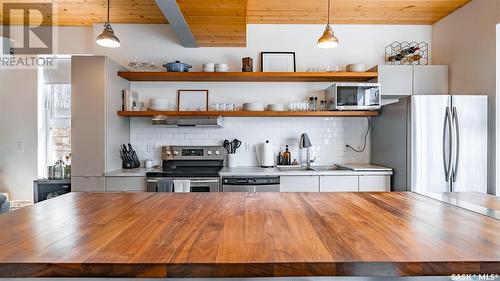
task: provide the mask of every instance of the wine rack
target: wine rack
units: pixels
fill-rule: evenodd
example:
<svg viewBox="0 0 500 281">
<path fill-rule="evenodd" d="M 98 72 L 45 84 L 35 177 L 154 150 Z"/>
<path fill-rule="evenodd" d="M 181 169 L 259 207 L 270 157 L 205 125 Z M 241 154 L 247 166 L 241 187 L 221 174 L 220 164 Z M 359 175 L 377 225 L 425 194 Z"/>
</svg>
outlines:
<svg viewBox="0 0 500 281">
<path fill-rule="evenodd" d="M 425 42 L 408 42 L 404 41 L 400 42 L 396 41 L 388 45 L 385 49 L 385 60 L 386 64 L 401 65 L 427 65 L 429 61 L 428 58 L 429 45 Z"/>
</svg>

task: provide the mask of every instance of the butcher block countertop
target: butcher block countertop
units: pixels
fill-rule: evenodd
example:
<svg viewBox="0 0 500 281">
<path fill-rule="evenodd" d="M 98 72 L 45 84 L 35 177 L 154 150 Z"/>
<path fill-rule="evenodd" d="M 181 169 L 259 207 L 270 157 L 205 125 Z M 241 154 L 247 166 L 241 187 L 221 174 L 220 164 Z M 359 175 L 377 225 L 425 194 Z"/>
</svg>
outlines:
<svg viewBox="0 0 500 281">
<path fill-rule="evenodd" d="M 489 274 L 500 274 L 500 221 L 413 193 L 393 193 L 156 193 L 71 193 L 10 213 L 0 215 L 0 276 L 5 277 L 236 277 L 370 275 L 381 276 L 448 275 L 460 273 Z"/>
</svg>

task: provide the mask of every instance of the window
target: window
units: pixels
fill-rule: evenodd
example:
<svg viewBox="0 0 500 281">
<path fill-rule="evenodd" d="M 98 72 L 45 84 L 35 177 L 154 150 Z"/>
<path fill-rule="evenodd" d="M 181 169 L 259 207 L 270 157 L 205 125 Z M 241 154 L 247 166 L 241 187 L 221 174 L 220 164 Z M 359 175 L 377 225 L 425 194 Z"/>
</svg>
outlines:
<svg viewBox="0 0 500 281">
<path fill-rule="evenodd" d="M 52 165 L 60 158 L 64 160 L 70 157 L 71 151 L 71 84 L 46 84 L 45 86 L 46 126 L 46 152 L 47 166 Z"/>
<path fill-rule="evenodd" d="M 39 92 L 38 115 L 38 178 L 47 178 L 47 167 L 54 165 L 58 159 L 66 160 L 70 160 L 71 154 L 71 60 L 68 58 L 57 58 L 56 67 L 39 69 Z"/>
</svg>

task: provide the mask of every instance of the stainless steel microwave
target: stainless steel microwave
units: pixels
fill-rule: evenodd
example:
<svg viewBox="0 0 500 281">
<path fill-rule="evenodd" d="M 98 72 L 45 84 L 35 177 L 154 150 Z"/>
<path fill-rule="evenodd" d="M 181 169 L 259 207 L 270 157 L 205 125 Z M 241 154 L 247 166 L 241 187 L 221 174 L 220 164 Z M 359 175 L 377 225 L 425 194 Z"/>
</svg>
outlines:
<svg viewBox="0 0 500 281">
<path fill-rule="evenodd" d="M 361 83 L 348 82 L 344 83 L 336 83 L 334 84 L 326 90 L 326 99 L 328 110 L 376 110 L 380 109 L 381 103 L 380 88 L 380 84 L 376 83 Z"/>
</svg>

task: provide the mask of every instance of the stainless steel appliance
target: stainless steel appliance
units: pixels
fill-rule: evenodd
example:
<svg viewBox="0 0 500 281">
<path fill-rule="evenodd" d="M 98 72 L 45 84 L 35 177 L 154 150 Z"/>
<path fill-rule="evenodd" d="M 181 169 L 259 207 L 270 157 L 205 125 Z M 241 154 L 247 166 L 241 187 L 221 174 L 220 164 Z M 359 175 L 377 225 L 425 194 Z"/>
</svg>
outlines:
<svg viewBox="0 0 500 281">
<path fill-rule="evenodd" d="M 185 183 L 189 183 L 189 192 L 218 192 L 220 184 L 219 179 L 219 173 L 222 168 L 225 154 L 223 146 L 163 146 L 162 153 L 163 167 L 161 171 L 149 172 L 146 174 L 147 180 L 147 192 L 157 192 L 174 191 L 176 188 L 165 188 L 161 184 L 169 181 L 173 184 L 181 182 Z"/>
<path fill-rule="evenodd" d="M 225 192 L 280 192 L 280 176 L 267 176 L 265 177 L 222 177 L 222 191 Z"/>
<path fill-rule="evenodd" d="M 372 119 L 371 159 L 374 164 L 392 167 L 394 171 L 393 190 L 411 190 L 422 193 L 433 192 L 448 192 L 471 191 L 487 193 L 487 96 L 475 95 L 416 95 L 402 99 L 397 103 L 386 105 L 382 108 L 380 115 Z"/>
<path fill-rule="evenodd" d="M 326 99 L 328 110 L 376 110 L 380 109 L 381 103 L 380 88 L 380 84 L 376 83 L 363 83 L 348 82 L 344 83 L 336 83 L 326 89 Z"/>
</svg>

